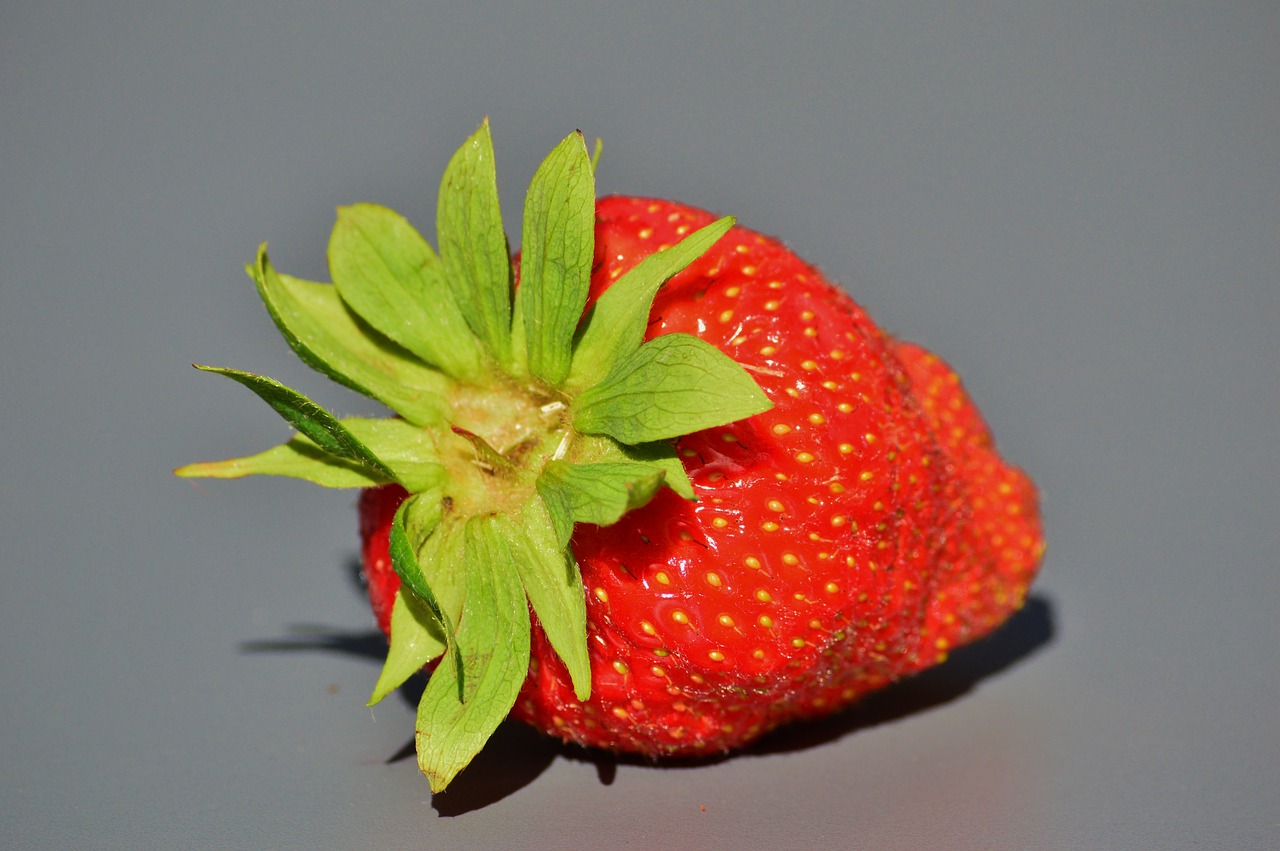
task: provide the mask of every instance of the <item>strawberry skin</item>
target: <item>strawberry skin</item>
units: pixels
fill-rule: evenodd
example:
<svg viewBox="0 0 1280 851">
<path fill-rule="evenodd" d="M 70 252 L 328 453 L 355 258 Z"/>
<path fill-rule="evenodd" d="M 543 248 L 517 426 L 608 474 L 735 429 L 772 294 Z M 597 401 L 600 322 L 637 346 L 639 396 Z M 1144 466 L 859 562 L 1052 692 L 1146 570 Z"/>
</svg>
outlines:
<svg viewBox="0 0 1280 851">
<path fill-rule="evenodd" d="M 923 348 L 891 339 L 843 292 L 776 240 L 737 227 L 668 283 L 654 302 L 647 337 L 684 332 L 709 343 L 746 368 L 775 406 L 764 414 L 680 438 L 677 446 L 699 501 L 690 503 L 667 489 L 608 528 L 581 524 L 571 540 L 585 586 L 592 692 L 586 702 L 577 700 L 566 671 L 535 621 L 530 671 L 511 715 L 565 741 L 650 755 L 699 755 L 741 746 L 785 722 L 831 713 L 905 675 L 945 660 L 948 649 L 984 636 L 1022 605 L 1044 548 L 1034 488 L 1027 477 L 998 458 L 986 425 L 950 367 Z M 664 201 L 613 196 L 597 202 L 591 299 L 650 254 L 714 220 L 710 213 Z M 388 554 L 388 529 L 405 490 L 389 485 L 365 490 L 359 503 L 364 563 L 374 613 L 385 632 L 399 581 Z"/>
</svg>

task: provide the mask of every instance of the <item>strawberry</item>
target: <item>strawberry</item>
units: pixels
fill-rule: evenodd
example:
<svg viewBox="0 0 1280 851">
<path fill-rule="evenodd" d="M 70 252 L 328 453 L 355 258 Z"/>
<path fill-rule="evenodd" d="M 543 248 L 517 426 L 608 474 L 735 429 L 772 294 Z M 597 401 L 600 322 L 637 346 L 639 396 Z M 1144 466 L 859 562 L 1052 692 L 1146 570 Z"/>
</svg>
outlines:
<svg viewBox="0 0 1280 851">
<path fill-rule="evenodd" d="M 437 219 L 440 255 L 399 215 L 371 204 L 341 209 L 328 252 L 334 285 L 305 282 L 275 272 L 263 247 L 249 271 L 283 335 L 308 365 L 393 409 L 391 420 L 338 419 L 296 391 L 253 373 L 202 366 L 251 388 L 298 430 L 292 441 L 252 457 L 183 466 L 180 476 L 287 475 L 332 487 L 357 487 L 365 573 L 375 618 L 391 641 L 371 704 L 425 666 L 431 670 L 416 722 L 419 763 L 437 792 L 464 768 L 507 714 L 566 741 L 654 756 L 710 754 L 743 745 L 784 723 L 834 712 L 873 690 L 945 659 L 948 649 L 983 636 L 1021 606 L 1043 549 L 1034 486 L 996 454 L 989 431 L 952 370 L 928 351 L 885 335 L 847 295 L 780 243 L 705 212 L 662 200 L 594 196 L 594 167 L 579 133 L 568 136 L 539 167 L 526 198 L 522 256 L 512 263 L 501 229 L 487 122 L 454 155 L 442 184 Z"/>
</svg>

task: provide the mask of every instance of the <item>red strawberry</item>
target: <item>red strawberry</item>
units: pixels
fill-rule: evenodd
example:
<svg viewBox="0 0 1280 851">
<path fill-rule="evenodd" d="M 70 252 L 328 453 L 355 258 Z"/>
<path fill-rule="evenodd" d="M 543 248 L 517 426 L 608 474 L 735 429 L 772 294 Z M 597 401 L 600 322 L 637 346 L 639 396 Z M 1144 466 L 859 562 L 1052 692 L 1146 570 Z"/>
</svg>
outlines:
<svg viewBox="0 0 1280 851">
<path fill-rule="evenodd" d="M 651 755 L 712 753 L 737 747 L 788 721 L 827 714 L 886 684 L 944 659 L 948 649 L 982 636 L 1022 605 L 1043 548 L 1033 485 L 996 455 L 986 426 L 949 367 L 923 349 L 888 338 L 849 297 L 778 242 L 672 202 L 616 197 L 593 202 L 580 137 L 566 139 L 536 176 L 526 205 L 521 284 L 512 304 L 490 229 L 475 220 L 496 214 L 486 125 L 452 162 L 441 192 L 441 262 L 400 219 L 364 208 L 343 214 L 330 249 L 336 289 L 278 277 L 262 255 L 255 273 L 273 318 L 305 361 L 397 410 L 400 421 L 336 421 L 294 392 L 252 374 L 217 370 L 255 390 L 298 427 L 302 437 L 258 457 L 183 468 L 182 475 L 284 474 L 332 486 L 367 486 L 359 500 L 364 563 L 373 610 L 392 647 L 375 700 L 428 661 L 435 666 L 417 719 L 420 761 L 438 790 L 462 769 L 507 712 L 567 741 Z M 435 322 L 448 347 L 415 335 L 411 322 Z M 416 277 L 439 261 L 444 284 Z M 401 305 L 389 315 L 367 292 Z M 348 308 L 378 331 L 359 328 Z"/>
</svg>

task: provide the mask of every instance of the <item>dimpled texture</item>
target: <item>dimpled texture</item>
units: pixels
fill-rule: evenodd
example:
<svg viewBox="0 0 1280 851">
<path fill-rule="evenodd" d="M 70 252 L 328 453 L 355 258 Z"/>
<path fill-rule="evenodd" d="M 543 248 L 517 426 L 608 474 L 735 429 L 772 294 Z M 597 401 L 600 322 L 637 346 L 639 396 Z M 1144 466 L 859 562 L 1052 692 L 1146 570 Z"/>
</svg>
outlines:
<svg viewBox="0 0 1280 851">
<path fill-rule="evenodd" d="M 576 700 L 564 668 L 536 628 L 530 672 L 511 715 L 565 741 L 656 756 L 710 754 L 740 746 L 789 721 L 829 714 L 906 675 L 946 660 L 947 650 L 986 635 L 1022 605 L 1044 548 L 1034 487 L 1027 477 L 998 458 L 985 423 L 950 367 L 923 348 L 891 339 L 841 290 L 776 240 L 736 227 L 658 293 L 647 336 L 683 331 L 711 343 L 747 369 L 775 406 L 757 417 L 682 437 L 676 444 L 695 489 L 696 504 L 667 490 L 611 527 L 578 526 L 572 541 L 585 586 L 593 689 L 586 703 Z M 598 201 L 592 299 L 644 257 L 714 220 L 710 213 L 664 201 L 613 196 Z M 365 567 L 375 614 L 385 631 L 397 582 L 386 553 L 386 528 L 403 492 L 389 486 L 364 492 L 361 503 Z"/>
</svg>

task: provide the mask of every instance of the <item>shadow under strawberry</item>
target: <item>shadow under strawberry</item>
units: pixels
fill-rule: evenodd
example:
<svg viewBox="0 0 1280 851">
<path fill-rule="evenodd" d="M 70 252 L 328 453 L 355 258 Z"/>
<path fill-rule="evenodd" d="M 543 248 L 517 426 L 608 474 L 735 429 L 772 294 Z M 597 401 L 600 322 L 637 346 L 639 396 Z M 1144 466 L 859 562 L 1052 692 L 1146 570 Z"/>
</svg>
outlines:
<svg viewBox="0 0 1280 851">
<path fill-rule="evenodd" d="M 532 782 L 558 757 L 594 764 L 601 784 L 612 785 L 619 764 L 671 769 L 708 766 L 732 758 L 794 752 L 831 742 L 853 733 L 896 721 L 946 704 L 972 691 L 980 682 L 1012 667 L 1052 643 L 1056 629 L 1052 602 L 1034 593 L 1023 608 L 987 637 L 954 650 L 945 664 L 933 667 L 868 696 L 846 710 L 830 717 L 783 727 L 750 746 L 731 754 L 691 759 L 652 759 L 561 744 L 518 722 L 504 721 L 488 744 L 446 791 L 433 795 L 433 806 L 441 816 L 457 816 L 496 803 Z M 321 651 L 359 657 L 381 664 L 386 654 L 386 639 L 380 631 L 344 632 L 321 626 L 303 625 L 291 629 L 289 637 L 245 642 L 243 652 Z M 398 688 L 398 695 L 411 710 L 417 707 L 427 679 L 419 674 Z M 411 738 L 385 761 L 390 764 L 415 758 L 415 741 Z M 352 563 L 348 569 L 353 585 L 359 586 L 359 563 Z"/>
</svg>

